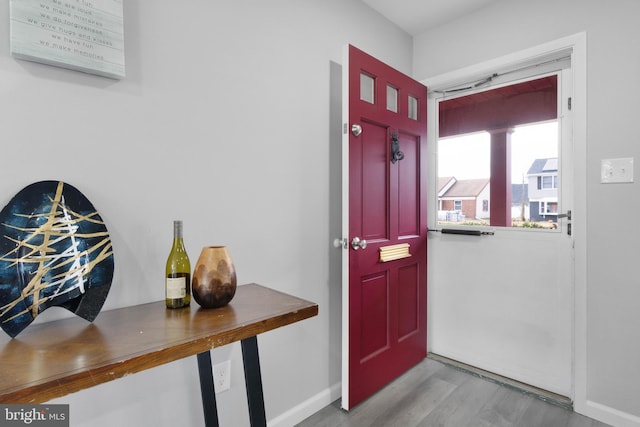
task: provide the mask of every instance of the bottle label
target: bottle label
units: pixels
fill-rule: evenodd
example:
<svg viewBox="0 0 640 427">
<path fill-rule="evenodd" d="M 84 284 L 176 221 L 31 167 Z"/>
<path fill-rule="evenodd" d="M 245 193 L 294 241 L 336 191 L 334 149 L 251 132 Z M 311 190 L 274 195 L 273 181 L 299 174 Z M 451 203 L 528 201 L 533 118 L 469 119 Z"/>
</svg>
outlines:
<svg viewBox="0 0 640 427">
<path fill-rule="evenodd" d="M 179 277 L 177 278 L 166 278 L 166 298 L 171 299 L 175 299 L 184 298 L 186 295 L 186 277 Z"/>
</svg>

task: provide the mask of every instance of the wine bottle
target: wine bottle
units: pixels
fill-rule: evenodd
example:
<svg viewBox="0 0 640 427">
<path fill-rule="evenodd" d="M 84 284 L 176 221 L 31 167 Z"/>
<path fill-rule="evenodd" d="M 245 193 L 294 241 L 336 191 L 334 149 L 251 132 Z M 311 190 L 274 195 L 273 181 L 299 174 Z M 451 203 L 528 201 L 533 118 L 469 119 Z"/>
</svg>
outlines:
<svg viewBox="0 0 640 427">
<path fill-rule="evenodd" d="M 190 262 L 183 241 L 183 226 L 182 221 L 175 220 L 173 224 L 174 228 L 173 244 L 166 263 L 166 270 L 165 295 L 167 308 L 180 308 L 189 306 L 191 297 L 191 284 L 190 275 L 191 271 Z"/>
</svg>

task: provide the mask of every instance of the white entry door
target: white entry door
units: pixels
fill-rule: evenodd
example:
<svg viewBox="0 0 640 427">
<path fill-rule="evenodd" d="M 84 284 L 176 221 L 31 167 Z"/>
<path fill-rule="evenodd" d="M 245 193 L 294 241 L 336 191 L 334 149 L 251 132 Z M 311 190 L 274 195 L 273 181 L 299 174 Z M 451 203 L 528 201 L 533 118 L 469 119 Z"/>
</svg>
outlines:
<svg viewBox="0 0 640 427">
<path fill-rule="evenodd" d="M 430 233 L 428 246 L 429 282 L 429 352 L 449 358 L 566 396 L 572 396 L 573 326 L 574 313 L 573 254 L 574 237 L 569 218 L 560 216 L 556 228 L 542 229 L 466 225 L 437 221 L 445 217 L 442 212 L 430 211 L 429 229 L 481 230 L 487 234 L 477 235 Z M 543 200 L 544 209 L 556 209 L 555 214 L 572 211 L 573 166 L 570 99 L 570 69 L 558 70 L 558 185 L 557 206 L 550 200 Z M 452 96 L 434 93 L 431 106 L 431 123 L 438 123 L 438 101 Z M 433 205 L 443 206 L 445 202 L 435 203 L 439 188 L 433 188 L 430 197 Z M 533 203 L 529 206 L 539 214 L 541 208 Z M 456 207 L 461 207 L 464 201 L 460 199 Z M 480 202 L 477 210 L 483 210 Z M 530 195 L 536 188 L 530 188 Z"/>
</svg>

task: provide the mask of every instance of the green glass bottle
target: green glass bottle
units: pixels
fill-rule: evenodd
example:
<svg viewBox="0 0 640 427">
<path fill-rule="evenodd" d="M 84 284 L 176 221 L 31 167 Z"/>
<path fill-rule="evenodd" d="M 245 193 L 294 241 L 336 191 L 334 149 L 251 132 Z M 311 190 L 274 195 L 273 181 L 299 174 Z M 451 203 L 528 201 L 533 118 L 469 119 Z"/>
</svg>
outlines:
<svg viewBox="0 0 640 427">
<path fill-rule="evenodd" d="M 191 271 L 190 262 L 183 241 L 183 226 L 182 221 L 176 220 L 174 223 L 174 234 L 172 247 L 166 263 L 166 274 L 165 289 L 166 307 L 172 309 L 186 307 L 190 305 L 191 293 L 191 284 L 190 275 Z"/>
</svg>

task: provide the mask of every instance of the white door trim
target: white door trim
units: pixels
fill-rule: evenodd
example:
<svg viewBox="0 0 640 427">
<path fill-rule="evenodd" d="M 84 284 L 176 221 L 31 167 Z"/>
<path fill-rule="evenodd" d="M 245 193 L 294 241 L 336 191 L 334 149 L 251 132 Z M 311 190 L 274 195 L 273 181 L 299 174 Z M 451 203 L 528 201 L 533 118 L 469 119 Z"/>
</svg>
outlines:
<svg viewBox="0 0 640 427">
<path fill-rule="evenodd" d="M 421 81 L 431 90 L 451 87 L 491 75 L 495 70 L 539 61 L 558 52 L 571 50 L 572 61 L 573 91 L 572 108 L 573 116 L 574 170 L 574 204 L 572 224 L 574 232 L 575 255 L 574 270 L 574 296 L 573 373 L 573 384 L 572 397 L 575 411 L 596 418 L 598 409 L 587 401 L 587 273 L 587 206 L 586 202 L 587 164 L 587 88 L 586 33 L 582 32 L 544 44 Z M 437 141 L 437 110 L 436 100 L 430 96 L 428 108 L 428 141 Z M 429 181 L 429 195 L 437 194 L 435 144 L 429 144 L 429 170 L 434 171 Z M 429 227 L 436 228 L 435 217 L 431 213 Z"/>
<path fill-rule="evenodd" d="M 342 121 L 343 125 L 342 148 L 342 239 L 349 239 L 349 220 L 348 209 L 344 208 L 349 206 L 349 135 L 348 124 L 350 123 L 349 112 L 349 75 L 348 71 L 350 66 L 349 61 L 349 45 L 344 45 L 342 52 Z M 341 394 L 342 405 L 344 409 L 348 409 L 349 395 L 349 322 L 349 249 L 341 250 L 342 254 L 342 364 L 341 368 L 342 376 L 342 390 Z"/>
</svg>

